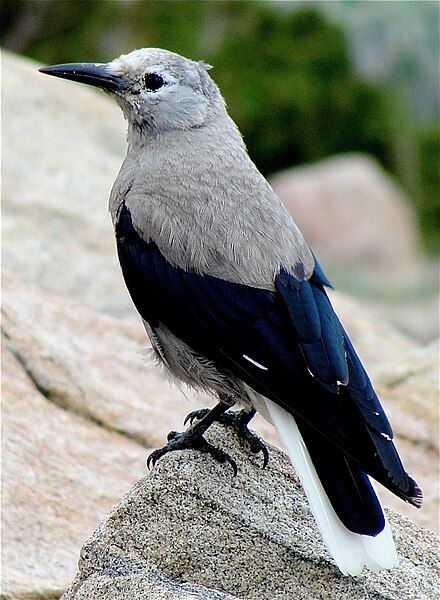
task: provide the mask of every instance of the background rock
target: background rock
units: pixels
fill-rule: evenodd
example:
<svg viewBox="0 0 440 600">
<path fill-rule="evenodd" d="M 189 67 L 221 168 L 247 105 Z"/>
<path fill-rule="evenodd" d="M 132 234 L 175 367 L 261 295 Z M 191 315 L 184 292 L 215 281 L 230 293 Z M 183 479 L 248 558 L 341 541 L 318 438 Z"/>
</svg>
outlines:
<svg viewBox="0 0 440 600">
<path fill-rule="evenodd" d="M 100 93 L 37 74 L 36 65 L 3 53 L 3 113 L 15 117 L 3 119 L 3 156 L 3 271 L 2 275 L 3 431 L 3 533 L 2 598 L 56 597 L 71 582 L 80 546 L 110 508 L 145 472 L 146 447 L 162 445 L 169 429 L 181 429 L 184 416 L 193 409 L 213 403 L 206 396 L 169 386 L 148 358 L 146 337 L 123 285 L 114 250 L 113 234 L 106 207 L 106 198 L 125 152 L 123 119 L 119 111 Z M 385 495 L 386 502 L 437 532 L 438 518 L 437 350 L 435 346 L 423 347 L 394 330 L 380 312 L 333 292 L 332 299 L 375 382 L 394 425 L 398 444 L 408 468 L 424 489 L 426 501 L 421 512 Z M 130 557 L 127 580 L 134 589 L 155 590 L 155 598 L 166 597 L 173 583 L 149 565 L 134 576 Z M 123 579 L 102 581 L 96 573 L 87 582 L 97 581 L 93 594 L 108 599 Z M 175 597 L 221 598 L 214 593 L 192 587 L 172 587 Z M 256 430 L 272 443 L 278 443 L 270 425 L 258 418 L 253 421 Z M 257 457 L 250 457 L 250 465 L 256 465 L 262 491 L 269 483 Z M 430 536 L 399 519 L 401 536 L 408 526 L 413 536 Z M 135 491 L 152 485 L 149 479 L 141 482 Z M 195 467 L 191 456 L 186 473 Z M 278 517 L 288 521 L 290 512 Z"/>
<path fill-rule="evenodd" d="M 3 279 L 3 329 L 8 337 L 10 345 L 25 371 L 40 391 L 57 405 L 80 414 L 109 430 L 116 431 L 149 447 L 161 445 L 168 431 L 180 424 L 186 414 L 207 402 L 206 396 L 171 386 L 160 370 L 147 354 L 148 341 L 140 321 L 134 322 L 118 319 L 89 309 L 75 302 L 47 293 L 5 271 Z"/>
<path fill-rule="evenodd" d="M 270 181 L 275 191 L 294 217 L 296 222 L 332 281 L 341 289 L 359 297 L 367 298 L 380 309 L 385 318 L 413 337 L 422 341 L 436 339 L 439 334 L 439 293 L 438 262 L 424 257 L 421 250 L 415 213 L 405 193 L 371 156 L 359 154 L 347 154 L 333 157 L 313 164 L 293 168 L 274 175 Z"/>
<path fill-rule="evenodd" d="M 390 177 L 379 166 L 375 159 L 361 154 L 348 154 L 334 157 L 311 165 L 294 168 L 277 174 L 270 179 L 273 188 L 293 215 L 307 241 L 317 254 L 325 257 L 327 262 L 357 269 L 362 265 L 388 277 L 397 277 L 420 265 L 422 258 L 416 230 L 416 218 L 407 198 Z"/>
<path fill-rule="evenodd" d="M 126 151 L 124 119 L 119 108 L 101 93 L 73 83 L 41 75 L 36 63 L 2 52 L 3 115 L 11 115 L 2 122 L 3 143 L 6 149 L 2 185 L 2 201 L 3 263 L 22 277 L 47 289 L 79 299 L 88 306 L 122 316 L 130 313 L 131 306 L 118 272 L 113 233 L 106 202 Z"/>
</svg>

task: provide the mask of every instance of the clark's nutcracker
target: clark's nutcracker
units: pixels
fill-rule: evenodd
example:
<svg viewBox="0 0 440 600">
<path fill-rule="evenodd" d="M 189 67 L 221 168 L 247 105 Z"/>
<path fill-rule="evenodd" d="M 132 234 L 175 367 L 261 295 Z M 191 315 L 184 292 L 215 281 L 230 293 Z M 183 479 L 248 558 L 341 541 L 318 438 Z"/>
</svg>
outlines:
<svg viewBox="0 0 440 600">
<path fill-rule="evenodd" d="M 168 451 L 195 447 L 236 468 L 234 459 L 208 443 L 202 435 L 216 419 L 231 424 L 245 437 L 254 453 L 261 450 L 267 463 L 267 450 L 258 437 L 246 428 L 256 410 L 273 423 L 302 483 L 323 538 L 342 573 L 356 575 L 365 566 L 373 570 L 395 566 L 397 558 L 391 532 L 370 476 L 402 499 L 418 507 L 422 505 L 422 492 L 404 468 L 392 440 L 392 429 L 368 377 L 327 296 L 325 287 L 330 285 L 293 220 L 248 156 L 239 130 L 228 115 L 223 98 L 207 72 L 209 66 L 157 48 L 140 49 L 107 63 L 72 63 L 42 68 L 41 72 L 102 88 L 118 102 L 128 123 L 128 152 L 110 195 L 110 208 L 124 280 L 160 362 L 179 380 L 214 394 L 220 402 L 211 410 L 196 411 L 188 416 L 191 426 L 183 433 L 171 432 L 168 444 L 148 457 L 152 464 Z M 236 403 L 244 407 L 238 413 L 225 412 Z"/>
</svg>

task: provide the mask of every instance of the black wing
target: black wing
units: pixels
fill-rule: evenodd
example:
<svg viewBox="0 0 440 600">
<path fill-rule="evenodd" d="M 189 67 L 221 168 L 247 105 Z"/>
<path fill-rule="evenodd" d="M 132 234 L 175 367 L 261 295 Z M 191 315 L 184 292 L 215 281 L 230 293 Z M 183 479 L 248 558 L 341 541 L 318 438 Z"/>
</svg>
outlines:
<svg viewBox="0 0 440 600">
<path fill-rule="evenodd" d="M 400 497 L 415 504 L 420 504 L 420 491 L 405 471 L 392 441 L 392 430 L 368 377 L 348 337 L 333 310 L 324 288 L 328 283 L 317 263 L 312 277 L 307 281 L 298 281 L 288 272 L 282 270 L 275 280 L 275 292 L 226 281 L 211 276 L 188 272 L 171 265 L 164 257 L 153 242 L 147 243 L 134 230 L 129 209 L 123 204 L 116 230 L 118 253 L 125 281 L 138 312 L 153 327 L 163 323 L 197 352 L 213 361 L 219 367 L 234 373 L 254 389 L 280 405 L 295 416 L 321 480 L 328 480 L 326 489 L 333 504 L 331 487 L 335 487 L 334 495 L 340 497 L 340 485 L 329 478 L 330 465 L 338 464 L 359 490 L 365 488 L 360 498 L 368 492 L 366 478 L 359 468 L 372 476 Z"/>
</svg>

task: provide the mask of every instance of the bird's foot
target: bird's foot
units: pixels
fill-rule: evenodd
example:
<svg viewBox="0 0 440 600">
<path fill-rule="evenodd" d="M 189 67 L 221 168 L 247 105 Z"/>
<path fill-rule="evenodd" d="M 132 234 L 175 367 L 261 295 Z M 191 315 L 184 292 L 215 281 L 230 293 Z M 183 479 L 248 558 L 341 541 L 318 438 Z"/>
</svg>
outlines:
<svg viewBox="0 0 440 600">
<path fill-rule="evenodd" d="M 237 473 L 237 466 L 235 461 L 231 456 L 221 449 L 213 446 L 202 436 L 213 422 L 218 420 L 219 416 L 225 412 L 228 407 L 222 401 L 213 408 L 194 412 L 199 412 L 198 421 L 193 425 L 195 417 L 185 420 L 185 424 L 189 419 L 192 426 L 183 432 L 171 431 L 167 437 L 168 443 L 163 447 L 152 452 L 147 459 L 147 467 L 154 466 L 157 461 L 163 456 L 169 452 L 177 450 L 193 449 L 205 453 L 209 454 L 219 462 L 222 463 L 228 462 L 232 467 L 236 477 Z"/>
<path fill-rule="evenodd" d="M 225 412 L 216 419 L 219 423 L 234 429 L 240 440 L 244 440 L 248 445 L 252 453 L 262 452 L 263 456 L 263 468 L 266 467 L 269 461 L 269 452 L 265 444 L 260 437 L 248 428 L 249 421 L 255 416 L 255 410 L 249 411 L 241 410 L 239 411 L 229 411 Z M 203 419 L 211 411 L 208 409 L 201 409 L 189 413 L 185 419 L 184 424 L 189 423 L 192 425 L 194 421 Z"/>
<path fill-rule="evenodd" d="M 147 459 L 147 466 L 150 470 L 161 457 L 170 452 L 178 450 L 192 449 L 209 454 L 220 463 L 228 462 L 232 467 L 235 477 L 237 474 L 237 467 L 236 462 L 231 456 L 221 449 L 211 444 L 201 435 L 190 428 L 183 432 L 172 431 L 167 435 L 168 442 L 165 446 L 152 452 Z"/>
</svg>

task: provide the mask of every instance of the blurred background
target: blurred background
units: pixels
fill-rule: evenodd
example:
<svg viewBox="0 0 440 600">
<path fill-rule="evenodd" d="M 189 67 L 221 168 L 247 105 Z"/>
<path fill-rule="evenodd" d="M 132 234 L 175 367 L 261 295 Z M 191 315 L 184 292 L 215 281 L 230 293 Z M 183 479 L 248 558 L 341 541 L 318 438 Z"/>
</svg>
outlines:
<svg viewBox="0 0 440 600">
<path fill-rule="evenodd" d="M 251 157 L 266 177 L 285 169 L 318 162 L 322 171 L 294 171 L 296 185 L 302 181 L 290 201 L 287 180 L 274 178 L 273 186 L 295 215 L 301 228 L 339 289 L 388 303 L 422 301 L 424 317 L 437 313 L 437 265 L 440 226 L 439 175 L 439 4 L 435 1 L 370 2 L 358 1 L 201 1 L 3 0 L 0 6 L 2 26 L 0 37 L 3 47 L 46 64 L 79 61 L 106 61 L 135 48 L 150 46 L 163 47 L 197 60 L 202 59 L 215 66 L 211 73 L 225 97 L 230 112 L 244 136 Z M 373 203 L 367 212 L 368 194 L 362 199 L 363 207 L 350 202 L 350 195 L 359 199 L 370 184 L 364 179 L 379 174 L 400 200 L 404 217 L 388 212 L 385 218 Z M 370 217 L 378 221 L 377 229 L 358 256 L 341 224 L 347 214 L 350 218 L 344 227 L 364 219 L 366 230 L 374 230 L 374 223 L 365 223 Z M 326 208 L 322 206 L 322 187 L 311 190 L 306 178 L 316 181 L 321 177 L 346 206 L 336 206 L 329 197 Z M 305 213 L 318 204 L 324 222 L 314 231 Z M 381 246 L 391 245 L 400 236 L 412 238 L 394 249 L 398 257 L 389 260 Z M 415 322 L 414 329 L 425 328 L 421 337 L 429 338 L 439 327 Z M 331 162 L 326 170 L 325 158 L 349 155 L 352 162 Z M 333 234 L 336 239 L 328 248 L 319 244 L 322 238 Z M 347 190 L 340 189 L 341 180 L 349 180 L 352 172 L 353 186 Z M 405 324 L 416 316 L 403 310 L 401 322 Z M 310 204 L 295 207 L 295 199 L 302 195 Z M 373 269 L 356 270 L 362 261 Z M 351 227 L 357 245 L 362 237 Z M 370 195 L 381 197 L 372 185 Z M 331 178 L 339 168 L 342 177 Z M 402 269 L 403 263 L 411 269 L 411 274 Z"/>
</svg>

